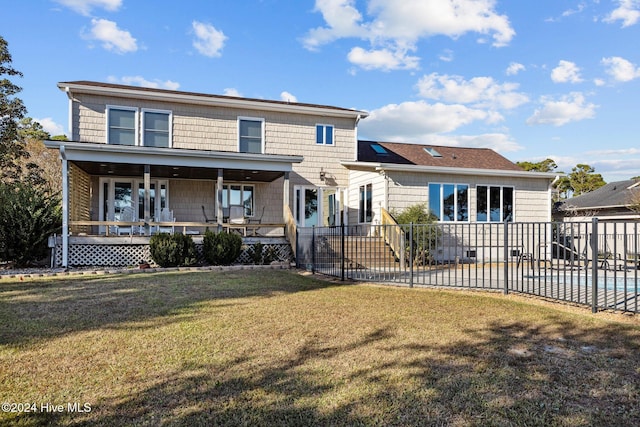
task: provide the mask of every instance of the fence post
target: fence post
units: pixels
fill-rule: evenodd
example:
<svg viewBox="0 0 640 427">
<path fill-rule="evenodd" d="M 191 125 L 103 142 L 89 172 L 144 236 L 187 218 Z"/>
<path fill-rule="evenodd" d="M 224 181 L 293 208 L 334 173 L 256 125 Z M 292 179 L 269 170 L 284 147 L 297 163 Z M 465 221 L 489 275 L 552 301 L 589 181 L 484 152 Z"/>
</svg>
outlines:
<svg viewBox="0 0 640 427">
<path fill-rule="evenodd" d="M 509 247 L 508 242 L 509 244 L 508 227 L 508 221 L 506 218 L 504 221 L 504 234 L 503 238 L 504 242 L 503 254 L 504 270 L 503 272 L 504 276 L 504 289 L 503 294 L 507 295 L 509 291 L 509 267 L 508 263 L 509 257 Z"/>
<path fill-rule="evenodd" d="M 312 274 L 315 274 L 316 254 L 315 235 L 315 225 L 313 225 L 312 228 Z"/>
<path fill-rule="evenodd" d="M 595 216 L 592 220 L 592 230 L 591 247 L 592 253 L 591 257 L 592 269 L 592 312 L 596 313 L 598 309 L 597 305 L 598 301 L 598 268 L 597 264 L 598 258 L 598 220 Z"/>
<path fill-rule="evenodd" d="M 345 281 L 345 227 L 343 222 L 341 225 L 341 281 Z"/>
<path fill-rule="evenodd" d="M 409 236 L 409 267 L 410 271 L 409 286 L 411 289 L 413 286 L 413 264 L 414 260 L 413 247 L 413 222 L 410 223 Z"/>
</svg>

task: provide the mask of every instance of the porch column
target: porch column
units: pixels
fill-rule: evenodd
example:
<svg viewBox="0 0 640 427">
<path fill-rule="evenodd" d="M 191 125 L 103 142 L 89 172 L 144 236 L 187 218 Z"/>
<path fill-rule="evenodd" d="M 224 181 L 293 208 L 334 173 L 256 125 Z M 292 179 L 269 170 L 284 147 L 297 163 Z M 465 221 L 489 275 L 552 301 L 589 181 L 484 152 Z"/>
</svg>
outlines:
<svg viewBox="0 0 640 427">
<path fill-rule="evenodd" d="M 217 222 L 219 230 L 222 228 L 223 222 L 223 208 L 222 204 L 223 196 L 223 168 L 218 168 L 217 180 L 216 189 L 216 201 L 217 199 L 216 214 Z"/>
<path fill-rule="evenodd" d="M 68 266 L 69 233 L 69 191 L 68 184 L 69 186 L 68 173 L 68 161 L 66 157 L 65 149 L 64 145 L 60 145 L 60 157 L 62 161 L 62 267 L 67 268 Z"/>
<path fill-rule="evenodd" d="M 144 219 L 145 223 L 149 222 L 151 217 L 150 206 L 151 206 L 150 201 L 150 165 L 145 165 L 144 168 Z M 147 233 L 146 226 L 145 227 L 145 235 Z M 137 189 L 133 190 L 137 192 Z"/>
<path fill-rule="evenodd" d="M 290 197 L 290 173 L 285 171 L 284 175 L 283 186 L 283 218 L 287 218 L 287 211 L 290 211 L 289 203 Z"/>
</svg>

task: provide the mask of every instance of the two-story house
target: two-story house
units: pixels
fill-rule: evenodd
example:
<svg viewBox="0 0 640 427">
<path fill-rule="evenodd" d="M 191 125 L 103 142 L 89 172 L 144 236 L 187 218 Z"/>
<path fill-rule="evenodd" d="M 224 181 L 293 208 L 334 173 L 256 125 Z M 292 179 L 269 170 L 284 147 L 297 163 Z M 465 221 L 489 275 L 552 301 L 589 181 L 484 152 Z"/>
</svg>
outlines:
<svg viewBox="0 0 640 427">
<path fill-rule="evenodd" d="M 167 229 L 201 235 L 206 228 L 237 229 L 246 235 L 294 237 L 296 227 L 351 225 L 363 225 L 358 232 L 367 233 L 367 226 L 379 224 L 383 212 L 425 202 L 441 222 L 549 221 L 551 211 L 549 186 L 555 175 L 527 172 L 491 150 L 358 141 L 358 122 L 369 115 L 364 111 L 320 105 L 214 95 L 83 81 L 59 82 L 58 87 L 68 95 L 71 141 L 46 141 L 47 147 L 59 149 L 63 168 L 63 227 L 56 264 L 63 265 L 128 265 L 148 259 L 148 243 L 150 234 Z"/>
</svg>

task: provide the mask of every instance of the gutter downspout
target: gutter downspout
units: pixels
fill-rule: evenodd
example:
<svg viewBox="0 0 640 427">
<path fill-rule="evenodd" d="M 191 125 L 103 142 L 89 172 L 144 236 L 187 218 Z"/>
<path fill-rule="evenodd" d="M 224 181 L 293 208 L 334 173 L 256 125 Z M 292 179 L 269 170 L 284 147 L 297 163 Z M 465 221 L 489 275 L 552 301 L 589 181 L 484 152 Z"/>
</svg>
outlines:
<svg viewBox="0 0 640 427">
<path fill-rule="evenodd" d="M 560 175 L 556 175 L 556 177 L 549 183 L 548 188 L 548 204 L 549 202 L 548 211 L 548 217 L 547 222 L 551 222 L 553 218 L 552 219 L 552 214 L 553 204 L 552 197 L 553 187 L 556 182 L 560 179 Z"/>
</svg>

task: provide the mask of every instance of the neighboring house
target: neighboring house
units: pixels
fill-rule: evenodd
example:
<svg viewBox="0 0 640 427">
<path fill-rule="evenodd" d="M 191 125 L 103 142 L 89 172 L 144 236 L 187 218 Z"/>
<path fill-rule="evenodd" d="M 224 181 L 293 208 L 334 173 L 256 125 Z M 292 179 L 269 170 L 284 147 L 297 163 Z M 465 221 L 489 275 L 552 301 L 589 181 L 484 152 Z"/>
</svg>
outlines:
<svg viewBox="0 0 640 427">
<path fill-rule="evenodd" d="M 492 150 L 484 148 L 467 148 L 370 141 L 359 141 L 357 161 L 341 162 L 349 171 L 349 202 L 352 212 L 349 223 L 379 223 L 381 219 L 381 208 L 398 211 L 417 203 L 426 203 L 430 211 L 443 223 L 467 223 L 536 222 L 549 221 L 551 217 L 551 185 L 557 175 L 552 173 L 528 172 Z"/>
<path fill-rule="evenodd" d="M 277 236 L 298 227 L 356 224 L 379 225 L 382 208 L 395 211 L 424 201 L 442 222 L 460 223 L 550 220 L 550 185 L 556 174 L 526 172 L 492 150 L 362 141 L 357 139 L 358 122 L 368 115 L 363 111 L 329 106 L 214 95 L 83 81 L 61 82 L 57 86 L 68 95 L 71 141 L 46 141 L 47 147 L 59 149 L 63 168 L 63 226 L 61 242 L 61 265 L 106 264 L 117 254 L 128 251 L 133 242 L 148 248 L 148 235 L 165 227 L 200 234 L 208 227 L 232 227 L 231 213 L 240 210 L 243 222 L 260 222 L 260 235 Z M 127 238 L 99 237 L 112 234 L 129 234 Z M 118 249 L 106 250 L 105 245 L 118 245 Z M 175 224 L 167 224 L 166 212 Z M 137 251 L 131 259 L 140 259 Z"/>
<path fill-rule="evenodd" d="M 640 212 L 631 209 L 634 204 L 640 208 L 640 181 L 632 179 L 629 180 L 612 182 L 592 191 L 566 200 L 557 204 L 555 211 L 556 216 L 567 222 L 588 221 L 595 217 L 600 221 L 631 220 L 640 220 Z"/>
</svg>

